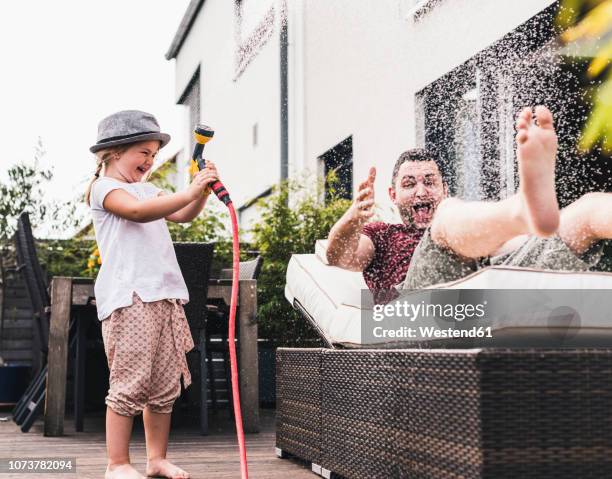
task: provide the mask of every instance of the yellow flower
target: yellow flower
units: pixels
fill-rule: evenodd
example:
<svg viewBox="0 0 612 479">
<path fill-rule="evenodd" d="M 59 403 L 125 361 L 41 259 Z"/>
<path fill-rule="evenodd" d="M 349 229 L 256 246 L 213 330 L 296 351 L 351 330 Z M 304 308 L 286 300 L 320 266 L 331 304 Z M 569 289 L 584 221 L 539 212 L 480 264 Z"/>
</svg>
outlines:
<svg viewBox="0 0 612 479">
<path fill-rule="evenodd" d="M 92 269 L 94 266 L 94 262 L 92 260 L 88 260 L 88 261 L 87 265 L 88 269 Z"/>
<path fill-rule="evenodd" d="M 97 262 L 100 266 L 102 264 L 101 257 L 98 257 Z"/>
</svg>

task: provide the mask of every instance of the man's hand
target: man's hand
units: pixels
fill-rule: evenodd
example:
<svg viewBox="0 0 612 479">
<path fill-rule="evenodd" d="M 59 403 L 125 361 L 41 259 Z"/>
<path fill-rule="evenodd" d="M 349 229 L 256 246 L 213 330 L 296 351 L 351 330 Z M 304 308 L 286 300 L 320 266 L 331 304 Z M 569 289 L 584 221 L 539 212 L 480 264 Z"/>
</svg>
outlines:
<svg viewBox="0 0 612 479">
<path fill-rule="evenodd" d="M 332 228 L 328 237 L 327 259 L 329 264 L 353 271 L 363 271 L 373 259 L 375 251 L 373 241 L 361 232 L 362 226 L 374 215 L 374 183 L 376 175 L 376 169 L 371 166 L 367 179 L 359 185 L 355 201 L 351 206 Z"/>
<path fill-rule="evenodd" d="M 376 175 L 376 169 L 372 166 L 369 171 L 368 178 L 359 185 L 356 197 L 350 209 L 351 220 L 358 224 L 363 225 L 374 215 L 374 206 L 375 202 L 374 193 L 374 183 Z"/>
</svg>

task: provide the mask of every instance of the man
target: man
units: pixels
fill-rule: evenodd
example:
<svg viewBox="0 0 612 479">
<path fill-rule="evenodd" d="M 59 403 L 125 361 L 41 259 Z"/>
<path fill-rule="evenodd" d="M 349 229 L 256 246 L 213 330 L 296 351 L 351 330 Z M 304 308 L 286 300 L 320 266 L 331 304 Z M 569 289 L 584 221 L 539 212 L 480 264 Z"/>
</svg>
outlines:
<svg viewBox="0 0 612 479">
<path fill-rule="evenodd" d="M 367 180 L 359 185 L 356 199 L 347 211 L 332 228 L 328 237 L 327 257 L 329 264 L 341 267 L 352 271 L 362 271 L 367 285 L 373 291 L 376 302 L 382 302 L 396 294 L 393 287 L 404 280 L 414 251 L 430 222 L 439 203 L 446 197 L 447 187 L 432 154 L 422 149 L 412 149 L 401 154 L 394 167 L 391 184 L 388 190 L 389 197 L 399 211 L 403 223 L 391 224 L 382 222 L 366 223 L 374 215 L 374 185 L 376 170 L 371 167 Z"/>
<path fill-rule="evenodd" d="M 415 252 L 403 285 L 403 289 L 416 289 L 458 279 L 478 269 L 483 257 L 493 264 L 556 270 L 585 271 L 598 268 L 603 254 L 604 240 L 612 239 L 612 193 L 588 193 L 559 212 L 555 188 L 555 171 L 557 140 L 551 112 L 543 106 L 537 106 L 534 115 L 531 108 L 525 108 L 518 117 L 516 138 L 520 185 L 518 193 L 504 200 L 496 202 L 464 201 L 453 198 L 446 199 L 439 205 L 430 227 L 425 233 Z"/>
</svg>

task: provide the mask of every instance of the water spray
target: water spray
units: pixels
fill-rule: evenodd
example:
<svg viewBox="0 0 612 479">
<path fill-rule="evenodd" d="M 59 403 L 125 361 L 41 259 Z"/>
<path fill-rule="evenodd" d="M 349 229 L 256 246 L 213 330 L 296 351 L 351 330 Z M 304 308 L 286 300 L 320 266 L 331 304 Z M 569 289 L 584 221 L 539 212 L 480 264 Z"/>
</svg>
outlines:
<svg viewBox="0 0 612 479">
<path fill-rule="evenodd" d="M 228 343 L 230 355 L 232 395 L 236 429 L 239 447 L 242 479 L 248 479 L 248 471 L 240 402 L 235 339 L 235 323 L 239 281 L 239 260 L 240 256 L 237 219 L 233 203 L 225 186 L 218 179 L 210 187 L 215 194 L 228 208 L 230 214 L 232 226 L 233 251 L 232 284 L 228 333 Z M 201 124 L 197 124 L 194 130 L 195 145 L 190 169 L 192 175 L 205 168 L 205 161 L 202 155 L 205 144 L 209 142 L 214 135 L 214 130 L 208 126 Z"/>
</svg>

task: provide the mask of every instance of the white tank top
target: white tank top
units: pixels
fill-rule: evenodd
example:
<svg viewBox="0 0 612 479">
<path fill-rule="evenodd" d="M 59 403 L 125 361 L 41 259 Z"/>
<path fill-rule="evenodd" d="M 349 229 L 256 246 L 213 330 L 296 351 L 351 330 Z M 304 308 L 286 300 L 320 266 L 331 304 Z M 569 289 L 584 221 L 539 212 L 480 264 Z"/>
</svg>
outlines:
<svg viewBox="0 0 612 479">
<path fill-rule="evenodd" d="M 90 204 L 96 240 L 102 263 L 94 287 L 99 321 L 107 318 L 115 309 L 132 305 L 133 292 L 137 293 L 144 303 L 175 298 L 186 304 L 189 300 L 188 291 L 180 270 L 165 218 L 144 223 L 134 222 L 120 217 L 104 209 L 102 205 L 106 194 L 115 189 L 123 189 L 139 200 L 155 197 L 162 190 L 151 183 L 145 182 L 127 183 L 108 177 L 100 177 L 93 183 L 90 196 Z"/>
</svg>

